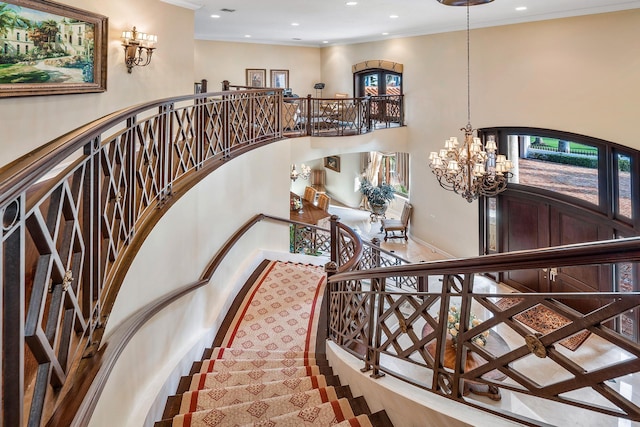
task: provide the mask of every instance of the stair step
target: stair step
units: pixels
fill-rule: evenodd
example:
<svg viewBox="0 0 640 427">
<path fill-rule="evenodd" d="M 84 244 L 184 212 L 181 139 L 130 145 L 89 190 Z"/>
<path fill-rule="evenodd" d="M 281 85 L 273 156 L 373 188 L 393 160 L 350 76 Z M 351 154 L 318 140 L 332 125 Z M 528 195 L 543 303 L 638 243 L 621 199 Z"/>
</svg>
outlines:
<svg viewBox="0 0 640 427">
<path fill-rule="evenodd" d="M 271 369 L 257 369 L 249 371 L 236 371 L 205 373 L 196 374 L 192 376 L 189 390 L 196 390 L 208 388 L 216 388 L 259 383 L 264 382 L 268 382 L 292 378 L 298 378 L 311 375 L 319 375 L 324 374 L 321 367 L 312 366 L 306 367 L 275 368 Z"/>
<path fill-rule="evenodd" d="M 326 309 L 315 306 L 314 288 L 305 288 L 303 293 L 290 293 L 298 287 L 293 282 L 314 276 L 312 280 L 303 283 L 323 284 L 323 271 L 311 271 L 309 266 L 268 261 L 252 275 L 252 279 L 238 296 L 211 348 L 206 349 L 201 360 L 193 363 L 189 376 L 182 377 L 175 396 L 168 397 L 162 420 L 156 423 L 155 427 L 204 426 L 288 427 L 309 426 L 354 427 L 393 427 L 384 411 L 371 415 L 364 397 L 354 398 L 348 385 L 343 386 L 329 365 L 322 345 L 317 354 L 313 351 L 322 340 L 318 341 L 314 333 L 301 333 L 302 327 L 299 323 L 281 320 L 272 327 L 274 334 L 256 332 L 275 322 L 276 314 L 284 318 L 291 314 L 278 311 L 273 316 L 264 310 L 273 306 L 270 295 L 292 305 L 294 310 L 304 306 L 309 319 L 311 314 L 325 313 Z M 314 327 L 327 321 L 321 316 L 315 319 Z M 233 342 L 237 347 L 219 347 L 224 342 Z M 286 350 L 267 350 L 281 348 L 286 337 Z M 292 328 L 301 326 L 290 334 L 287 324 Z M 300 299 L 300 304 L 294 301 L 295 295 Z M 318 289 L 315 295 L 323 295 Z"/>
<path fill-rule="evenodd" d="M 277 358 L 306 358 L 315 356 L 313 352 L 282 350 L 248 349 L 229 347 L 216 347 L 206 349 L 203 356 L 204 359 L 229 358 L 249 358 L 254 359 Z"/>
<path fill-rule="evenodd" d="M 174 418 L 174 425 L 183 425 L 187 420 L 189 425 L 195 425 L 206 424 L 207 420 L 221 421 L 217 426 L 230 425 L 239 425 L 253 423 L 277 417 L 284 413 L 300 412 L 308 408 L 314 408 L 328 402 L 339 401 L 333 387 L 309 390 L 304 392 L 251 401 L 214 408 L 198 408 L 197 411 L 179 415 Z"/>
<path fill-rule="evenodd" d="M 163 418 L 172 417 L 179 413 L 184 413 L 196 410 L 199 407 L 204 407 L 213 408 L 217 406 L 226 406 L 243 399 L 238 397 L 239 391 L 245 391 L 244 397 L 246 401 L 258 400 L 278 396 L 292 394 L 314 389 L 328 387 L 325 376 L 320 376 L 313 376 L 283 380 L 251 385 L 242 385 L 233 387 L 199 390 L 186 392 L 181 397 L 181 403 L 178 407 L 178 411 L 170 415 L 166 414 Z M 334 386 L 339 397 L 343 397 L 342 386 Z"/>
<path fill-rule="evenodd" d="M 270 419 L 268 424 L 266 422 L 262 425 L 273 425 L 280 427 L 299 427 L 305 425 L 332 426 L 335 421 L 340 422 L 351 419 L 356 418 L 351 408 L 347 399 L 338 399 L 338 400 L 325 403 L 315 406 L 303 409 L 299 411 L 285 414 Z M 257 423 L 252 425 L 262 426 Z"/>
<path fill-rule="evenodd" d="M 368 416 L 368 418 L 371 424 L 376 427 L 394 427 L 385 410 L 381 410 Z"/>
<path fill-rule="evenodd" d="M 203 360 L 200 364 L 200 368 L 198 372 L 203 373 L 211 372 L 238 371 L 258 369 L 284 368 L 291 367 L 312 366 L 316 365 L 315 358 L 287 358 L 285 359 L 213 359 Z"/>
<path fill-rule="evenodd" d="M 355 415 L 370 415 L 371 413 L 365 398 L 363 396 L 359 396 L 350 400 L 350 404 L 353 411 Z"/>
<path fill-rule="evenodd" d="M 369 418 L 365 415 L 358 415 L 358 416 L 341 422 L 332 426 L 333 427 L 383 427 L 371 422 Z"/>
</svg>

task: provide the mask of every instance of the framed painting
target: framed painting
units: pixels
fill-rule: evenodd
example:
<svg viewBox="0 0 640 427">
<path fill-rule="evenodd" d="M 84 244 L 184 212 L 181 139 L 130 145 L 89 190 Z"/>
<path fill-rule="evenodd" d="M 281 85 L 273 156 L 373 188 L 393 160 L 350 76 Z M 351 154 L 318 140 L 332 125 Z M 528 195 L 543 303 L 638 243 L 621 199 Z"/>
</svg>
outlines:
<svg viewBox="0 0 640 427">
<path fill-rule="evenodd" d="M 270 70 L 270 74 L 271 86 L 273 88 L 280 88 L 284 89 L 289 88 L 289 70 Z"/>
<path fill-rule="evenodd" d="M 324 158 L 324 167 L 331 170 L 338 172 L 340 172 L 340 157 L 338 156 L 328 156 Z"/>
<path fill-rule="evenodd" d="M 265 78 L 266 80 L 266 69 L 246 69 L 246 86 L 251 87 L 260 88 L 264 88 L 266 85 Z"/>
<path fill-rule="evenodd" d="M 9 0 L 0 3 L 0 36 L 3 40 L 0 50 L 0 97 L 9 97 L 104 92 L 106 88 L 108 17 L 46 0 Z"/>
</svg>

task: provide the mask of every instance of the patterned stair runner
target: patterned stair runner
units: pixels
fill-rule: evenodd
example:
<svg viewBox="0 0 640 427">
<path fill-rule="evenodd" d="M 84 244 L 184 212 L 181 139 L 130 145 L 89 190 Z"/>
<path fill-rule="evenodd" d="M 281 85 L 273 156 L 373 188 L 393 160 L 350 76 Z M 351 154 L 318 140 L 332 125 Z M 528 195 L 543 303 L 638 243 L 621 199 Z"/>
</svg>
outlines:
<svg viewBox="0 0 640 427">
<path fill-rule="evenodd" d="M 326 280 L 322 267 L 273 261 L 269 263 L 251 287 L 235 315 L 221 346 L 213 349 L 209 357 L 199 363 L 189 382 L 189 390 L 182 394 L 177 415 L 157 423 L 156 426 L 207 426 L 211 427 L 238 426 L 292 427 L 307 426 L 374 426 L 362 409 L 352 407 L 349 392 L 329 384 L 325 373 L 329 368 L 323 365 L 324 357 L 316 359 L 315 346 L 319 313 Z"/>
</svg>

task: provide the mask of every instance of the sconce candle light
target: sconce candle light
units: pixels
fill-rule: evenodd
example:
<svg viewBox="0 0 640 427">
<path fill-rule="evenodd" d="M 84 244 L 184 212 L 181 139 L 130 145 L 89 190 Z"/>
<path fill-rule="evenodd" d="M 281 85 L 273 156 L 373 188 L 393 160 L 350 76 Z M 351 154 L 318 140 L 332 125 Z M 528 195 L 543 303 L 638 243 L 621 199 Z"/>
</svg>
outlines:
<svg viewBox="0 0 640 427">
<path fill-rule="evenodd" d="M 149 64 L 157 41 L 157 35 L 149 34 L 137 31 L 135 26 L 131 31 L 123 31 L 122 36 L 123 41 L 122 46 L 124 47 L 125 55 L 125 63 L 128 69 L 128 72 L 131 73 L 134 66 L 145 66 Z"/>
</svg>

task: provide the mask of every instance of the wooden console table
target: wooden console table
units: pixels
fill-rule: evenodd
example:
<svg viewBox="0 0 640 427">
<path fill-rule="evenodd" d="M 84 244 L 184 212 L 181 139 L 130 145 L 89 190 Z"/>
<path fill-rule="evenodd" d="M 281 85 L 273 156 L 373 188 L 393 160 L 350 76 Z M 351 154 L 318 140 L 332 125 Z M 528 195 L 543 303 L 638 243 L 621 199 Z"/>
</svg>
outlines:
<svg viewBox="0 0 640 427">
<path fill-rule="evenodd" d="M 303 222 L 307 224 L 316 225 L 321 219 L 329 217 L 331 215 L 329 213 L 309 202 L 296 194 L 291 192 L 290 194 L 290 198 L 299 198 L 302 202 L 302 210 L 290 210 L 290 220 L 294 221 Z"/>
</svg>

